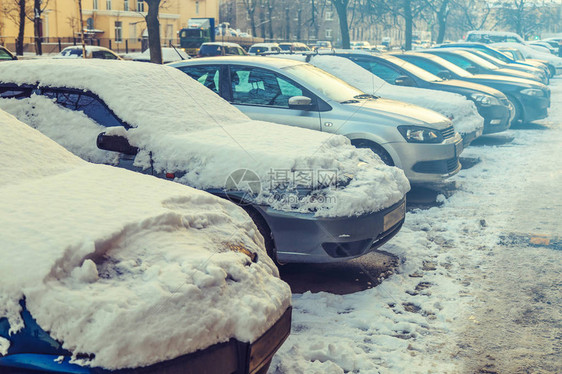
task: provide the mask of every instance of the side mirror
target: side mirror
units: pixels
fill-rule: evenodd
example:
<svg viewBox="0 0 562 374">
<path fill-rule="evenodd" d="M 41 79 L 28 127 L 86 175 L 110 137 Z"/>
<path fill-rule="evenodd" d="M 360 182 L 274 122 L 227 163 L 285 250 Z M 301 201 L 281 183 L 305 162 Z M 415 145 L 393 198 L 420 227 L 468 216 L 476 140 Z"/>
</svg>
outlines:
<svg viewBox="0 0 562 374">
<path fill-rule="evenodd" d="M 97 140 L 97 147 L 103 150 L 112 151 L 122 153 L 128 155 L 136 155 L 138 152 L 138 147 L 131 146 L 127 138 L 123 136 L 115 135 L 108 135 L 104 132 L 98 135 Z"/>
<path fill-rule="evenodd" d="M 312 107 L 312 99 L 308 97 L 302 96 L 294 96 L 289 98 L 288 103 L 290 109 L 303 110 L 310 110 Z"/>
<path fill-rule="evenodd" d="M 465 70 L 472 74 L 478 74 L 479 70 L 477 67 L 473 66 L 468 66 Z"/>
<path fill-rule="evenodd" d="M 410 77 L 406 76 L 400 76 L 396 78 L 394 82 L 395 85 L 404 86 L 415 86 L 415 84 L 413 80 Z"/>
<path fill-rule="evenodd" d="M 452 74 L 449 71 L 445 70 L 441 70 L 443 71 L 439 71 L 437 75 L 442 79 L 447 80 L 451 79 L 452 78 Z"/>
</svg>

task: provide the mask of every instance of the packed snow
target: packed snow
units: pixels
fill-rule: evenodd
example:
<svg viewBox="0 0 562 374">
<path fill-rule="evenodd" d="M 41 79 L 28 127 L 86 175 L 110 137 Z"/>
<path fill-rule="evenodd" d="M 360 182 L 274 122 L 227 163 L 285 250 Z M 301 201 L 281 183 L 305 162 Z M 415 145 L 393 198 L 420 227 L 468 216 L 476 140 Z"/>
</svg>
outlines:
<svg viewBox="0 0 562 374">
<path fill-rule="evenodd" d="M 512 129 L 500 134 L 486 137 L 483 145 L 466 148 L 462 157 L 481 161 L 452 178 L 456 186 L 452 196 L 438 196 L 442 205 L 425 210 L 417 209 L 407 213 L 405 224 L 400 233 L 381 249 L 399 256 L 400 264 L 393 275 L 374 288 L 348 295 L 336 295 L 324 292 L 293 294 L 293 323 L 291 335 L 275 357 L 271 373 L 323 373 L 562 373 L 560 337 L 560 281 L 562 274 L 562 231 L 560 224 L 562 173 L 556 160 L 561 158 L 562 128 L 562 79 L 556 78 L 552 80 L 552 105 L 549 118 L 538 124 L 525 125 L 523 129 Z M 555 246 L 530 245 L 527 239 L 537 234 Z"/>
<path fill-rule="evenodd" d="M 473 102 L 458 94 L 414 87 L 404 87 L 391 85 L 347 58 L 335 56 L 317 55 L 311 57 L 309 63 L 339 78 L 366 93 L 389 99 L 405 102 L 435 111 L 452 120 L 455 130 L 462 134 L 468 134 L 474 132 L 483 132 L 484 121 Z M 305 61 L 307 56 L 299 55 L 281 55 L 274 57 L 288 58 Z"/>
<path fill-rule="evenodd" d="M 40 81 L 40 86 L 63 87 L 90 91 L 103 99 L 112 110 L 131 127 L 125 133 L 121 127 L 105 128 L 108 133 L 126 134 L 130 144 L 141 149 L 135 159 L 135 166 L 158 173 L 178 173 L 177 181 L 199 189 L 224 188 L 228 176 L 238 169 L 248 169 L 257 174 L 262 182 L 260 192 L 254 201 L 284 211 L 311 212 L 320 217 L 345 217 L 378 211 L 399 202 L 410 187 L 402 170 L 384 165 L 371 150 L 352 147 L 346 137 L 304 129 L 251 120 L 231 105 L 177 69 L 149 64 L 142 64 L 124 61 L 62 61 L 20 61 L 15 64 L 4 63 L 0 72 L 0 81 L 21 84 L 33 84 Z M 0 107 L 42 132 L 84 159 L 98 163 L 118 164 L 116 153 L 101 151 L 96 148 L 96 136 L 105 129 L 79 112 L 73 112 L 58 105 L 46 97 L 33 94 L 29 99 L 0 99 Z M 322 191 L 322 198 L 304 200 L 295 205 L 286 203 L 295 199 L 287 198 L 298 185 L 290 184 L 280 199 L 276 192 L 285 181 L 272 180 L 271 175 L 274 170 L 325 170 L 334 171 L 339 187 L 330 186 Z"/>
<path fill-rule="evenodd" d="M 278 270 L 265 252 L 263 239 L 246 213 L 230 202 L 179 184 L 108 166 L 90 164 L 80 159 L 35 130 L 0 110 L 0 254 L 4 260 L 0 262 L 0 318 L 8 318 L 12 334 L 22 328 L 20 300 L 25 297 L 27 308 L 41 327 L 73 353 L 95 354 L 95 358 L 82 364 L 113 369 L 143 366 L 170 359 L 234 338 L 246 342 L 253 342 L 278 320 L 290 303 L 290 289 L 278 276 Z M 10 343 L 0 337 L 0 355 L 6 353 Z M 249 253 L 257 254 L 257 261 L 253 262 Z"/>
</svg>

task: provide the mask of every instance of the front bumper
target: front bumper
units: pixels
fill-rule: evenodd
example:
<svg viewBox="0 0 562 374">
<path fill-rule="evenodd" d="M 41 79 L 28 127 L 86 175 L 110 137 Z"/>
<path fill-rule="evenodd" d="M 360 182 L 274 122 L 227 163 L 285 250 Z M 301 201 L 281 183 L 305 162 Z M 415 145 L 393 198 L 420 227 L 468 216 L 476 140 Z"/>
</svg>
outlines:
<svg viewBox="0 0 562 374">
<path fill-rule="evenodd" d="M 279 263 L 297 262 L 302 263 L 322 263 L 339 262 L 361 256 L 374 250 L 386 242 L 398 232 L 404 221 L 405 213 L 405 197 L 400 202 L 380 211 L 359 216 L 330 218 L 316 217 L 312 214 L 293 213 L 274 210 L 268 207 L 254 205 L 267 222 L 272 233 L 276 252 L 276 258 Z"/>
<path fill-rule="evenodd" d="M 463 142 L 462 137 L 456 133 L 454 137 L 447 139 L 443 143 L 439 144 L 405 143 L 407 142 L 393 143 L 389 143 L 385 145 L 391 147 L 400 158 L 400 165 L 411 184 L 420 184 L 440 182 L 449 177 L 459 172 L 461 168 L 459 161 L 459 157 L 463 149 Z"/>
<path fill-rule="evenodd" d="M 290 306 L 274 325 L 253 343 L 246 343 L 231 339 L 227 342 L 216 344 L 205 349 L 170 360 L 145 367 L 140 368 L 111 371 L 103 369 L 76 365 L 70 362 L 70 357 L 66 356 L 61 361 L 58 355 L 21 353 L 0 357 L 0 372 L 17 373 L 29 373 L 38 371 L 42 373 L 91 374 L 186 374 L 213 373 L 252 374 L 266 373 L 273 356 L 290 334 L 292 309 Z"/>
<path fill-rule="evenodd" d="M 550 91 L 547 96 L 540 97 L 536 97 L 524 95 L 520 95 L 520 101 L 523 107 L 523 121 L 528 122 L 545 118 L 548 116 L 548 109 L 550 106 Z"/>
<path fill-rule="evenodd" d="M 479 114 L 485 119 L 484 125 L 484 129 L 483 134 L 488 134 L 495 133 L 507 130 L 510 127 L 512 115 L 514 115 L 514 110 L 506 99 L 505 105 L 479 106 L 478 108 Z"/>
</svg>

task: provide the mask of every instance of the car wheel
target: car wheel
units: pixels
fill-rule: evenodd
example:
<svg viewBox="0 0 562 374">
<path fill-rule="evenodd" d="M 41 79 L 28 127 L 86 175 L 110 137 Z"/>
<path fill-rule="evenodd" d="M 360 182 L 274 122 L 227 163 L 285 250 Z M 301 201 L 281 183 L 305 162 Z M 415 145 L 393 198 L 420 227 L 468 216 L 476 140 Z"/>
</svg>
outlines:
<svg viewBox="0 0 562 374">
<path fill-rule="evenodd" d="M 351 143 L 354 146 L 358 148 L 368 148 L 372 150 L 376 154 L 377 154 L 386 165 L 393 166 L 395 165 L 392 158 L 384 148 L 378 144 L 368 140 L 360 139 L 352 140 Z"/>
<path fill-rule="evenodd" d="M 511 123 L 511 124 L 515 124 L 519 123 L 523 121 L 523 112 L 522 107 L 518 100 L 511 96 L 507 96 L 507 98 L 510 103 L 513 107 L 515 112 L 512 118 Z"/>
<path fill-rule="evenodd" d="M 265 247 L 268 255 L 274 262 L 278 266 L 280 265 L 277 261 L 274 242 L 272 233 L 264 218 L 253 208 L 250 206 L 241 206 L 246 211 L 257 227 L 259 232 L 263 236 L 264 240 Z"/>
</svg>

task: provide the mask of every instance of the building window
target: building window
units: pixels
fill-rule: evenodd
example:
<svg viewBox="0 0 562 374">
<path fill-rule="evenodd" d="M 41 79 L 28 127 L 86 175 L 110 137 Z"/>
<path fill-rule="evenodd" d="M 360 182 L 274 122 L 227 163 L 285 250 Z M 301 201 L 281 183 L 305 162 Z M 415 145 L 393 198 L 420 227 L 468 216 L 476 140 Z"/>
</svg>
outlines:
<svg viewBox="0 0 562 374">
<path fill-rule="evenodd" d="M 111 0 L 106 0 L 106 8 L 107 10 L 111 10 L 112 8 Z"/>
<path fill-rule="evenodd" d="M 166 39 L 168 40 L 172 40 L 173 38 L 173 24 L 167 24 L 166 33 Z"/>
<path fill-rule="evenodd" d="M 332 37 L 332 29 L 327 29 L 326 28 L 325 33 L 326 38 L 331 39 Z"/>
<path fill-rule="evenodd" d="M 333 20 L 333 11 L 326 11 L 325 16 L 325 20 L 329 21 Z"/>
<path fill-rule="evenodd" d="M 135 23 L 129 23 L 129 39 L 134 40 L 135 40 L 138 38 L 137 33 L 137 24 Z"/>
<path fill-rule="evenodd" d="M 120 21 L 115 21 L 115 39 L 116 43 L 118 43 L 122 42 L 122 22 Z"/>
<path fill-rule="evenodd" d="M 195 1 L 195 13 L 198 14 L 199 14 L 199 1 Z"/>
<path fill-rule="evenodd" d="M 138 12 L 142 12 L 146 11 L 144 9 L 144 1 L 140 0 L 137 0 L 137 10 Z"/>
<path fill-rule="evenodd" d="M 124 0 L 124 11 L 129 11 L 129 2 L 128 0 Z"/>
<path fill-rule="evenodd" d="M 98 9 L 98 0 L 93 0 L 93 9 L 96 10 Z"/>
</svg>

